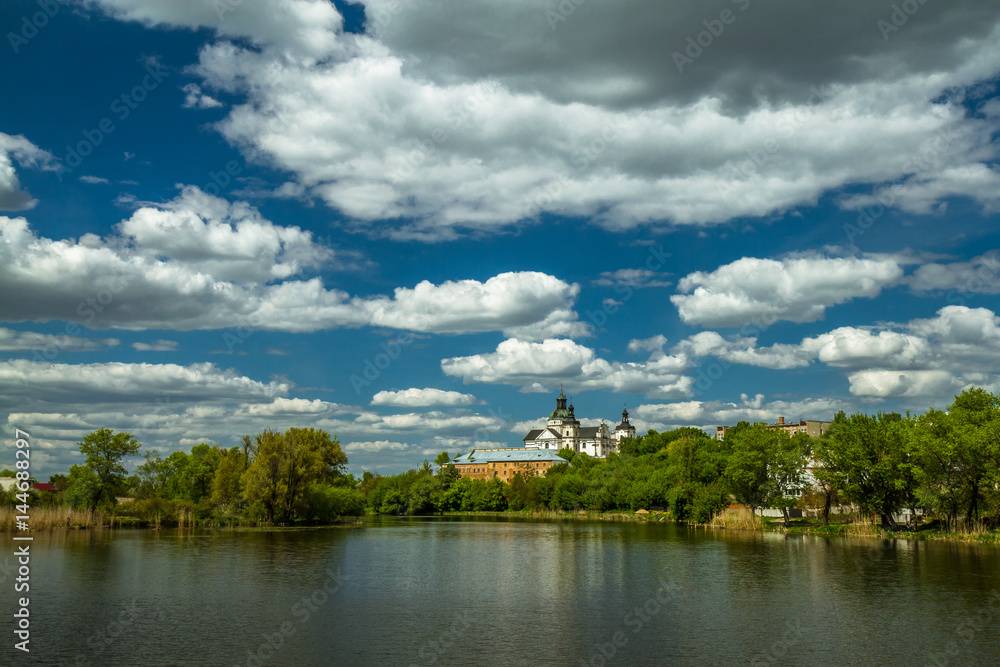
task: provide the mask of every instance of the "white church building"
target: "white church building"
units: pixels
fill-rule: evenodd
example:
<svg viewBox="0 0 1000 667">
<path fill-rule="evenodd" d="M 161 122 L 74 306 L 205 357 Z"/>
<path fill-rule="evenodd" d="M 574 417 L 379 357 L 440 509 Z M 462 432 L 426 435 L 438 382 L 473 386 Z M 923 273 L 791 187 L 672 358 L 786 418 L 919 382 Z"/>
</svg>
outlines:
<svg viewBox="0 0 1000 667">
<path fill-rule="evenodd" d="M 603 419 L 598 427 L 582 427 L 574 414 L 574 407 L 571 402 L 567 407 L 567 400 L 561 389 L 557 402 L 556 408 L 550 415 L 544 428 L 532 430 L 523 438 L 524 448 L 557 450 L 567 447 L 576 452 L 602 458 L 611 452 L 616 451 L 622 439 L 635 437 L 637 430 L 629 423 L 627 407 L 622 413 L 622 421 L 611 431 Z"/>
</svg>

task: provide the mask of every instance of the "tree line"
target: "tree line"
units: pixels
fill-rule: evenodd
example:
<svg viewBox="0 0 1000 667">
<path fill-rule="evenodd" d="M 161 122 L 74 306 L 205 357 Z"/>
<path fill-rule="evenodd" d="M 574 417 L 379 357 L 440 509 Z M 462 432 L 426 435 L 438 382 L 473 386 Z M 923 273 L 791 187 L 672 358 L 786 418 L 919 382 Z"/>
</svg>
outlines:
<svg viewBox="0 0 1000 667">
<path fill-rule="evenodd" d="M 163 458 L 156 450 L 147 450 L 131 475 L 123 460 L 138 455 L 141 445 L 130 433 L 101 428 L 88 435 L 78 444 L 86 462 L 71 467 L 68 475 L 54 475 L 50 480 L 54 490 L 49 498 L 39 494 L 36 500 L 46 504 L 63 504 L 82 509 L 98 510 L 148 523 L 175 523 L 183 516 L 191 522 L 248 523 L 328 523 L 345 516 L 363 515 L 366 503 L 353 476 L 345 473 L 348 460 L 337 439 L 324 431 L 312 428 L 290 428 L 283 433 L 268 429 L 254 436 L 244 436 L 241 445 L 229 448 L 203 443 L 192 447 L 189 452 L 176 451 Z"/>
<path fill-rule="evenodd" d="M 941 519 L 943 527 L 1000 526 L 1000 397 L 975 387 L 960 394 L 946 410 L 931 409 L 921 415 L 891 413 L 836 415 L 828 430 L 820 437 L 790 433 L 767 424 L 740 422 L 719 441 L 689 427 L 659 433 L 655 431 L 622 442 L 618 451 L 601 460 L 567 450 L 558 452 L 566 461 L 550 467 L 543 476 L 516 473 L 511 482 L 460 478 L 445 453 L 438 457 L 436 472 L 426 461 L 420 469 L 368 480 L 362 485 L 370 511 L 386 514 L 418 514 L 449 511 L 493 511 L 531 509 L 612 511 L 663 508 L 678 520 L 706 522 L 734 502 L 756 511 L 763 508 L 782 510 L 787 523 L 791 507 L 820 506 L 824 524 L 828 524 L 832 507 L 851 504 L 863 515 L 876 517 L 884 528 L 897 529 L 896 517 L 905 509 L 923 509 Z"/>
<path fill-rule="evenodd" d="M 140 444 L 129 434 L 100 428 L 78 443 L 86 462 L 50 479 L 56 491 L 38 500 L 124 514 L 148 522 L 171 522 L 183 515 L 200 522 L 325 523 L 365 513 L 407 515 L 471 511 L 565 510 L 624 511 L 663 509 L 677 520 L 707 522 L 734 502 L 752 509 L 780 509 L 788 522 L 791 507 L 821 507 L 824 524 L 829 522 L 832 507 L 848 504 L 893 530 L 901 510 L 921 508 L 939 518 L 943 527 L 1000 526 L 1000 397 L 978 388 L 963 391 L 946 410 L 931 409 L 921 415 L 838 413 L 822 437 L 789 434 L 768 424 L 739 422 L 720 441 L 691 426 L 623 440 L 618 451 L 601 460 L 566 449 L 558 453 L 565 460 L 539 475 L 518 472 L 511 481 L 472 479 L 459 475 L 447 451 L 416 469 L 393 475 L 363 474 L 359 479 L 345 472 L 348 461 L 336 437 L 314 428 L 290 428 L 283 433 L 268 429 L 229 448 L 204 443 L 163 457 L 153 449 L 130 475 L 122 460 L 139 454 Z"/>
</svg>

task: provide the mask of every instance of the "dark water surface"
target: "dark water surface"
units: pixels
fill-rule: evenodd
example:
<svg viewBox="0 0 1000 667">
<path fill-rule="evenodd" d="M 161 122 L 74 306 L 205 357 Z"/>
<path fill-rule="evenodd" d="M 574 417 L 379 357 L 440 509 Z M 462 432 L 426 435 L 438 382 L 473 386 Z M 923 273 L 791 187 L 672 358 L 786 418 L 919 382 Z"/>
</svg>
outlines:
<svg viewBox="0 0 1000 667">
<path fill-rule="evenodd" d="M 682 664 L 877 665 L 1000 664 L 1000 549 L 959 544 L 797 536 L 692 529 L 672 524 L 477 519 L 387 519 L 356 527 L 262 531 L 80 531 L 37 534 L 31 548 L 31 655 L 12 650 L 15 601 L 12 576 L 4 573 L 0 595 L 4 639 L 0 664 L 89 665 L 648 665 Z"/>
</svg>

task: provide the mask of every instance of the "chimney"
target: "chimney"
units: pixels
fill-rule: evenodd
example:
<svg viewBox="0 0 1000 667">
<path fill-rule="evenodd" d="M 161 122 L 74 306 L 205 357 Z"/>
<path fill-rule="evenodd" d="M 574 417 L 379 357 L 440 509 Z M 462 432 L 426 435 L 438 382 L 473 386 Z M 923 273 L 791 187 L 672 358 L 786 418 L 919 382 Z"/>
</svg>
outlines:
<svg viewBox="0 0 1000 667">
<path fill-rule="evenodd" d="M 784 425 L 784 418 L 782 415 L 780 418 L 779 416 L 778 425 L 780 426 Z"/>
</svg>

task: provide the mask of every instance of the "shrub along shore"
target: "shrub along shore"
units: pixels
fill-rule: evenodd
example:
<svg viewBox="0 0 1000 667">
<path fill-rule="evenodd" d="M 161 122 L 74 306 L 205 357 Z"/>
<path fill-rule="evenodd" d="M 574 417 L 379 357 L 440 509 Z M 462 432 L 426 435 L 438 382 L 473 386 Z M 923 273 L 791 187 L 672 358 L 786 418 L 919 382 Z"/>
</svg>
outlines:
<svg viewBox="0 0 1000 667">
<path fill-rule="evenodd" d="M 950 532 L 942 531 L 939 522 L 934 521 L 909 530 L 887 531 L 875 522 L 852 521 L 846 516 L 825 525 L 819 520 L 793 520 L 786 526 L 780 519 L 770 520 L 755 515 L 752 519 L 748 510 L 727 511 L 716 516 L 708 523 L 675 520 L 669 512 L 657 511 L 646 512 L 569 510 L 522 510 L 450 512 L 434 515 L 442 518 L 459 517 L 523 518 L 548 521 L 591 521 L 647 523 L 682 523 L 693 529 L 774 532 L 792 535 L 796 534 L 887 539 L 942 540 L 1000 545 L 1000 531 L 983 528 L 960 529 Z M 46 508 L 32 515 L 31 528 L 35 531 L 76 529 L 99 530 L 133 529 L 256 528 L 266 529 L 331 525 L 365 525 L 365 516 L 343 516 L 325 523 L 268 524 L 242 520 L 197 519 L 193 516 L 182 516 L 159 522 L 138 519 L 130 515 L 131 507 L 123 506 L 111 515 L 100 511 L 80 510 L 67 507 Z M 0 508 L 0 532 L 13 531 L 18 512 L 10 508 Z M 369 511 L 366 516 L 371 519 L 383 516 Z"/>
<path fill-rule="evenodd" d="M 345 472 L 348 461 L 336 438 L 317 428 L 291 428 L 283 433 L 268 430 L 242 439 L 242 445 L 227 449 L 205 443 L 161 457 L 156 451 L 145 451 L 144 460 L 130 475 L 122 459 L 137 456 L 141 445 L 129 434 L 99 428 L 79 443 L 86 462 L 50 479 L 51 489 L 23 494 L 8 490 L 0 500 L 0 530 L 15 530 L 16 515 L 30 513 L 30 528 L 125 526 L 166 527 L 309 526 L 351 521 L 363 515 L 428 515 L 481 513 L 558 519 L 580 517 L 608 520 L 677 521 L 699 526 L 807 533 L 955 539 L 996 543 L 1000 521 L 1000 398 L 980 388 L 963 391 L 945 411 L 932 409 L 921 415 L 837 413 L 828 431 L 816 439 L 803 433 L 792 436 L 767 424 L 740 422 L 719 441 L 692 427 L 624 439 L 618 451 L 601 460 L 566 449 L 558 453 L 565 460 L 538 475 L 526 470 L 515 473 L 509 482 L 461 477 L 445 451 L 431 463 L 394 475 L 363 474 L 359 479 Z M 926 518 L 917 531 L 898 525 L 896 518 L 902 512 Z M 792 508 L 819 508 L 819 519 L 791 520 Z M 759 508 L 778 509 L 784 516 L 780 524 L 756 515 Z M 834 508 L 853 507 L 854 515 L 836 515 Z M 735 504 L 750 510 L 741 514 L 729 509 Z"/>
</svg>

